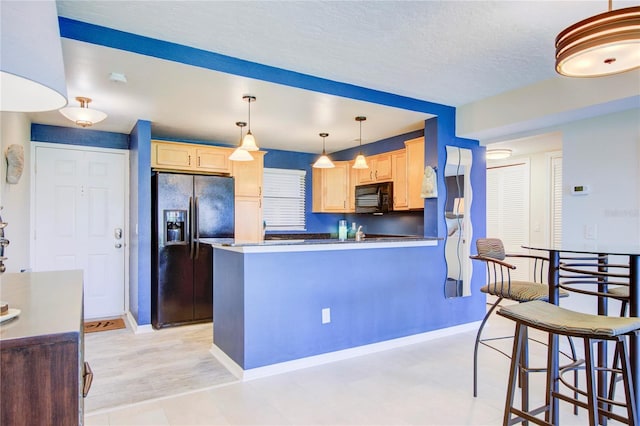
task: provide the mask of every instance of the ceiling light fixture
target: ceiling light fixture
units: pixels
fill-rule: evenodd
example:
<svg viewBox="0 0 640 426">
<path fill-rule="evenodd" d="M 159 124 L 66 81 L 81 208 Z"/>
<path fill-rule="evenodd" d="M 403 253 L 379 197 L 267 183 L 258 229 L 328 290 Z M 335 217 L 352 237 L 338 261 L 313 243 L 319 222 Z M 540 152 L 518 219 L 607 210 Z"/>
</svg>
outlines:
<svg viewBox="0 0 640 426">
<path fill-rule="evenodd" d="M 67 89 L 56 5 L 55 1 L 3 1 L 0 16 L 0 31 L 2 43 L 2 54 L 0 63 L 0 111 L 31 112 L 56 110 L 67 105 Z"/>
<path fill-rule="evenodd" d="M 61 114 L 81 127 L 89 127 L 104 120 L 108 115 L 104 112 L 89 108 L 88 104 L 93 100 L 86 97 L 76 97 L 75 99 L 80 103 L 80 107 L 66 107 L 59 110 Z"/>
<path fill-rule="evenodd" d="M 325 147 L 325 138 L 330 135 L 327 133 L 319 133 L 319 136 L 322 137 L 323 141 L 323 149 L 322 154 L 318 159 L 313 165 L 314 168 L 334 168 L 335 166 L 334 164 L 326 154 Z"/>
<path fill-rule="evenodd" d="M 249 95 L 242 96 L 244 101 L 245 99 L 248 103 L 248 133 L 243 137 L 242 144 L 240 148 L 249 151 L 255 151 L 259 150 L 254 137 L 251 131 L 251 127 L 250 108 L 251 102 L 256 102 L 256 97 Z"/>
<path fill-rule="evenodd" d="M 366 161 L 366 159 L 362 152 L 361 148 L 362 144 L 362 121 L 366 120 L 366 116 L 358 116 L 354 119 L 360 123 L 360 135 L 359 139 L 360 149 L 359 154 L 358 154 L 352 167 L 355 169 L 368 169 L 369 167 Z"/>
<path fill-rule="evenodd" d="M 247 123 L 243 122 L 238 122 L 234 123 L 240 128 L 240 146 L 234 150 L 232 154 L 229 156 L 229 160 L 234 161 L 253 161 L 253 156 L 249 152 L 241 147 L 243 139 L 242 131 L 243 127 L 245 127 Z"/>
<path fill-rule="evenodd" d="M 509 158 L 512 154 L 512 150 L 510 149 L 491 149 L 486 151 L 486 159 L 489 160 L 497 160 Z"/>
<path fill-rule="evenodd" d="M 581 21 L 563 30 L 556 38 L 556 71 L 560 74 L 571 77 L 597 77 L 624 72 L 640 67 L 640 6 L 612 10 L 612 0 L 609 0 L 609 8 L 608 12 L 596 15 Z"/>
</svg>

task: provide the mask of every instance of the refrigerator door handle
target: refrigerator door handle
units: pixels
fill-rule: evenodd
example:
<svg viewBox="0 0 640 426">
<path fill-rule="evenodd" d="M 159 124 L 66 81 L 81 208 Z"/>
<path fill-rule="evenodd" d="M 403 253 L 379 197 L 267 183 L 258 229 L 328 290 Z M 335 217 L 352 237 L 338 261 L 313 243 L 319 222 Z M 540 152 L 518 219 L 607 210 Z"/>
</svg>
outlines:
<svg viewBox="0 0 640 426">
<path fill-rule="evenodd" d="M 195 234 L 195 248 L 196 246 L 195 255 L 195 259 L 199 258 L 200 245 L 199 240 L 199 198 L 195 196 L 195 210 L 194 208 L 195 214 L 194 226 Z"/>
<path fill-rule="evenodd" d="M 194 224 L 194 211 L 193 198 L 189 196 L 189 229 L 190 253 L 190 258 L 193 259 L 194 253 L 194 237 L 193 239 L 194 233 L 193 234 Z"/>
</svg>

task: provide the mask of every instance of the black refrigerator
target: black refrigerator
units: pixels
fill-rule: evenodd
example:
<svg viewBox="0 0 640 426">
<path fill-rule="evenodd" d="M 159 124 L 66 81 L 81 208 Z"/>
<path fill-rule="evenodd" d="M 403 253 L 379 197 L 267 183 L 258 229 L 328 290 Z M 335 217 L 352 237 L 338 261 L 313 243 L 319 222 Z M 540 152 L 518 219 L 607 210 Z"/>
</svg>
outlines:
<svg viewBox="0 0 640 426">
<path fill-rule="evenodd" d="M 209 245 L 200 243 L 199 238 L 234 238 L 234 180 L 230 177 L 156 172 L 152 177 L 152 202 L 154 214 L 152 220 L 152 297 L 151 306 L 152 326 L 157 329 L 164 327 L 191 323 L 211 321 L 213 317 L 213 248 Z"/>
</svg>

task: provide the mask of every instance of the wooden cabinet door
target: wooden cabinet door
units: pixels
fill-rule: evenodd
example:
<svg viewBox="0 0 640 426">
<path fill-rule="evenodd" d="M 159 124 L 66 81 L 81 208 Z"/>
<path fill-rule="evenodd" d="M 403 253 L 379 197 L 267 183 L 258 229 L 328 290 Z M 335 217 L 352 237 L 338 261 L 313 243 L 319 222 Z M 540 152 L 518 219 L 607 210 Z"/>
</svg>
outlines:
<svg viewBox="0 0 640 426">
<path fill-rule="evenodd" d="M 151 166 L 155 168 L 182 170 L 192 170 L 195 168 L 196 158 L 195 146 L 190 146 L 183 144 L 168 143 L 152 141 L 152 157 Z"/>
<path fill-rule="evenodd" d="M 407 158 L 405 150 L 400 150 L 392 153 L 391 157 L 392 161 L 393 188 L 394 200 L 394 210 L 408 210 L 407 183 Z"/>
<path fill-rule="evenodd" d="M 366 169 L 357 169 L 357 177 L 359 185 L 371 183 L 374 183 L 375 179 L 374 178 L 374 169 L 375 165 L 374 164 L 375 160 L 372 156 L 367 158 L 367 163 L 369 167 Z"/>
<path fill-rule="evenodd" d="M 355 188 L 358 183 L 358 179 L 359 169 L 354 169 L 352 168 L 354 161 L 350 161 L 347 166 L 349 175 L 349 184 L 348 201 L 347 205 L 348 207 L 348 212 L 355 212 Z"/>
<path fill-rule="evenodd" d="M 261 197 L 262 193 L 264 162 L 265 151 L 256 151 L 250 153 L 254 157 L 254 161 L 232 161 L 232 174 L 235 179 L 235 193 L 236 197 L 241 196 L 246 196 Z"/>
<path fill-rule="evenodd" d="M 424 199 L 420 196 L 422 180 L 424 173 L 424 138 L 420 137 L 412 140 L 405 141 L 407 156 L 407 179 L 408 201 L 409 209 L 424 209 Z"/>
<path fill-rule="evenodd" d="M 348 188 L 349 162 L 334 162 L 335 167 L 330 169 L 323 169 L 323 211 L 330 212 L 346 212 L 348 207 L 347 203 L 349 191 Z"/>
<path fill-rule="evenodd" d="M 259 242 L 263 240 L 262 200 L 258 197 L 235 197 L 235 243 Z"/>
<path fill-rule="evenodd" d="M 231 149 L 219 147 L 197 147 L 195 148 L 197 160 L 196 167 L 199 171 L 211 172 L 230 173 L 230 167 L 228 158 L 232 151 Z"/>
<path fill-rule="evenodd" d="M 390 181 L 393 179 L 392 170 L 392 157 L 390 153 L 386 153 L 384 154 L 380 154 L 375 156 L 374 169 L 374 180 L 377 182 Z"/>
</svg>

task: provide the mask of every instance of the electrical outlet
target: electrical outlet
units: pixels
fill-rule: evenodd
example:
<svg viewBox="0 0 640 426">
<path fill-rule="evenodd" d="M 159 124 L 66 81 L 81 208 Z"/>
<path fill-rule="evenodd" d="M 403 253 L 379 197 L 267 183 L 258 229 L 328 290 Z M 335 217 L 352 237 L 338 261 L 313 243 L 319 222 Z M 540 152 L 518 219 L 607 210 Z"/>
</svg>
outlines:
<svg viewBox="0 0 640 426">
<path fill-rule="evenodd" d="M 322 324 L 327 324 L 331 322 L 330 308 L 323 308 L 322 311 Z"/>
</svg>

